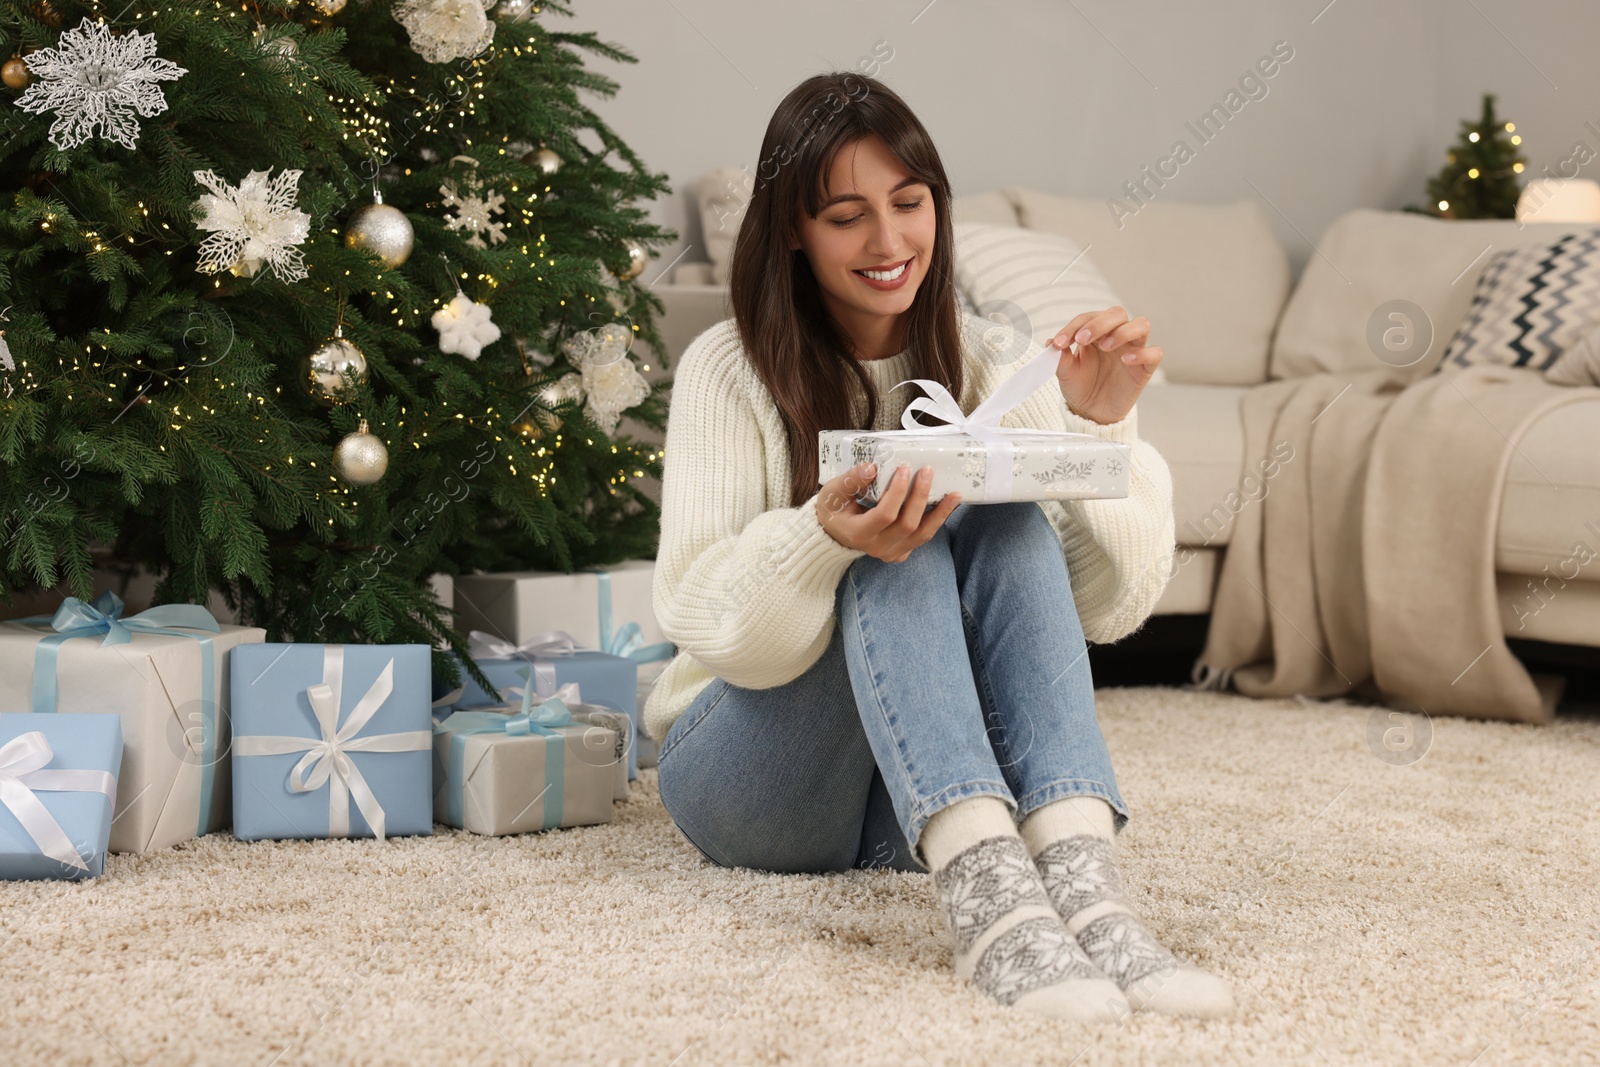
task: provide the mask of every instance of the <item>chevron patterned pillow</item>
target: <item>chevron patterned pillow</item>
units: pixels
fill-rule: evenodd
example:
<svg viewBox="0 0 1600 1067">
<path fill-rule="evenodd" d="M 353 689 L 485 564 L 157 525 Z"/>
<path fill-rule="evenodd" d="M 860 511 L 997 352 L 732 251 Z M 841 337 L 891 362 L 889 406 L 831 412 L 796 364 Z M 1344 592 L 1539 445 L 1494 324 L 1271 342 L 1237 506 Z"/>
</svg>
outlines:
<svg viewBox="0 0 1600 1067">
<path fill-rule="evenodd" d="M 1509 249 L 1495 255 L 1480 278 L 1468 312 L 1454 334 L 1436 371 L 1479 365 L 1517 366 L 1544 372 L 1600 322 L 1600 229 L 1569 234 L 1548 245 Z"/>
</svg>

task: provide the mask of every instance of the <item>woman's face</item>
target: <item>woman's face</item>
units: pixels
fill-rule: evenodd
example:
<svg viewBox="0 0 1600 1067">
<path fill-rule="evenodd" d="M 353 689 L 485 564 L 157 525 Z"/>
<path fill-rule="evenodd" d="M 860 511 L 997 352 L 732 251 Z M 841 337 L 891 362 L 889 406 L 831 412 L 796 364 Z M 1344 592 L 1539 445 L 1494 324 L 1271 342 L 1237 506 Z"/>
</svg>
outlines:
<svg viewBox="0 0 1600 1067">
<path fill-rule="evenodd" d="M 832 162 L 828 181 L 829 199 L 813 219 L 800 212 L 797 240 L 790 246 L 802 249 L 821 288 L 824 305 L 844 327 L 859 339 L 877 334 L 909 309 L 928 268 L 936 240 L 937 220 L 929 186 L 910 175 L 876 134 L 841 148 Z"/>
</svg>

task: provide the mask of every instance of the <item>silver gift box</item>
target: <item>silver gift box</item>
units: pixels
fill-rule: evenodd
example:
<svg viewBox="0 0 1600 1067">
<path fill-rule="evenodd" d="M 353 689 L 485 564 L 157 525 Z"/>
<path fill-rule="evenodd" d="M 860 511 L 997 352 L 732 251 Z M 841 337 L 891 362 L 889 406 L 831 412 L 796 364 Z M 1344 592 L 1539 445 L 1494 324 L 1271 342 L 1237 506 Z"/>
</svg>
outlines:
<svg viewBox="0 0 1600 1067">
<path fill-rule="evenodd" d="M 819 432 L 819 485 L 864 462 L 877 462 L 877 479 L 856 498 L 863 506 L 874 506 L 900 464 L 910 465 L 913 474 L 924 465 L 935 469 L 927 498 L 931 505 L 951 491 L 959 492 L 963 503 L 1127 497 L 1131 446 L 1086 434 L 1007 429 L 1004 435 L 1012 450 L 1009 487 L 990 483 L 990 443 L 966 433 L 924 433 L 916 431 L 827 430 Z"/>
</svg>

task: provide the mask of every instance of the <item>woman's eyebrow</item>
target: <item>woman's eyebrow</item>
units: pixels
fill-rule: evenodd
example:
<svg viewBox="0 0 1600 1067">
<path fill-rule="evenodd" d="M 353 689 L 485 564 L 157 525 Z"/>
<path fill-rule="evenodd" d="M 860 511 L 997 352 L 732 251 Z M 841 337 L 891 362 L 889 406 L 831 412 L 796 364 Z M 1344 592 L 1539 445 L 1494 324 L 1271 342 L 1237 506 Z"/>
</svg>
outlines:
<svg viewBox="0 0 1600 1067">
<path fill-rule="evenodd" d="M 838 194 L 820 206 L 819 211 L 824 210 L 839 202 L 852 201 L 866 201 L 865 197 L 858 193 Z M 890 195 L 910 185 L 923 184 L 922 180 L 914 176 L 907 176 L 890 189 Z"/>
</svg>

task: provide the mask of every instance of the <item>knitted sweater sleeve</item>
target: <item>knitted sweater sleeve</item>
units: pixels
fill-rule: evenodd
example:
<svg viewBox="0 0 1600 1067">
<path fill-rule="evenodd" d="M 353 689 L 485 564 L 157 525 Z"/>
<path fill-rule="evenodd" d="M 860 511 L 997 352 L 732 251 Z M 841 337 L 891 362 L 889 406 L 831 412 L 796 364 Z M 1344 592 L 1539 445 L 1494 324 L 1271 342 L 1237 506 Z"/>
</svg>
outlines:
<svg viewBox="0 0 1600 1067">
<path fill-rule="evenodd" d="M 795 679 L 820 658 L 833 634 L 836 586 L 852 562 L 866 553 L 838 544 L 819 523 L 815 494 L 799 507 L 768 507 L 765 473 L 769 462 L 749 385 L 753 373 L 724 332 L 706 332 L 684 352 L 675 375 L 663 457 L 661 537 L 652 588 L 654 614 L 663 634 L 714 674 L 742 688 L 770 688 Z"/>
</svg>

